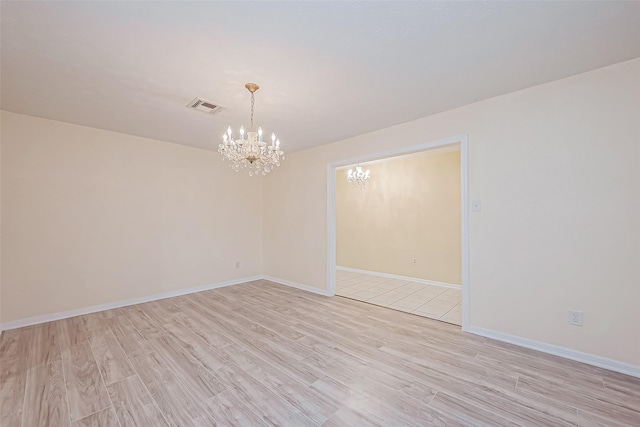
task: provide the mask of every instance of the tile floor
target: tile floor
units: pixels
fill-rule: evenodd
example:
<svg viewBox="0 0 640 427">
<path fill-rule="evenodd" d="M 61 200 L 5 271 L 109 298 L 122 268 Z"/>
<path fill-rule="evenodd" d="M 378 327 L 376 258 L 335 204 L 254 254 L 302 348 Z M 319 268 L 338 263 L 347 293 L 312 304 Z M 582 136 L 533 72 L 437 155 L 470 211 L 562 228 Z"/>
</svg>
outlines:
<svg viewBox="0 0 640 427">
<path fill-rule="evenodd" d="M 404 280 L 393 279 L 372 275 L 341 270 L 336 270 L 336 294 L 341 296 L 422 316 L 439 320 L 461 326 L 461 290 L 451 288 L 420 283 Z"/>
</svg>

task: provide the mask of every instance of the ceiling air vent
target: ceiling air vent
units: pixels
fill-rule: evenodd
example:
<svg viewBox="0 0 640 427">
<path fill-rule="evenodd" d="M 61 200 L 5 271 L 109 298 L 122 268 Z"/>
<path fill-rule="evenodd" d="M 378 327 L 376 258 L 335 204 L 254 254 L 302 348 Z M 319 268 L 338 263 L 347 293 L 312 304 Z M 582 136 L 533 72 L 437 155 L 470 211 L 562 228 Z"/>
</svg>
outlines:
<svg viewBox="0 0 640 427">
<path fill-rule="evenodd" d="M 188 107 L 194 109 L 198 111 L 206 113 L 213 114 L 220 112 L 224 107 L 217 105 L 213 104 L 213 103 L 200 98 L 195 97 L 187 106 Z"/>
</svg>

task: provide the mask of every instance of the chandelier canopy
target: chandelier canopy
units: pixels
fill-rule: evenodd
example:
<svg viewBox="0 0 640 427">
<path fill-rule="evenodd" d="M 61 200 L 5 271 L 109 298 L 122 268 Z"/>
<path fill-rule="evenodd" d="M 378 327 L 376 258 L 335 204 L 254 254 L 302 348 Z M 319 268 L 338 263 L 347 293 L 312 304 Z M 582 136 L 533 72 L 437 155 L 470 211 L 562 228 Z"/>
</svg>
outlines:
<svg viewBox="0 0 640 427">
<path fill-rule="evenodd" d="M 271 143 L 268 144 L 263 141 L 263 132 L 260 126 L 255 132 L 253 120 L 255 99 L 254 94 L 260 87 L 254 83 L 247 83 L 245 86 L 251 94 L 251 105 L 250 130 L 245 134 L 245 130 L 242 125 L 239 130 L 239 138 L 234 138 L 231 127 L 223 134 L 223 140 L 219 147 L 218 152 L 221 153 L 223 160 L 228 160 L 233 170 L 238 171 L 242 168 L 246 168 L 250 176 L 260 174 L 265 175 L 271 171 L 275 167 L 280 165 L 280 159 L 284 159 L 284 153 L 280 147 L 280 141 L 273 132 L 271 136 Z"/>
<path fill-rule="evenodd" d="M 357 188 L 362 189 L 366 189 L 366 184 L 370 178 L 370 171 L 367 169 L 365 172 L 358 163 L 355 170 L 349 169 L 347 173 L 347 179 L 348 183 Z"/>
</svg>

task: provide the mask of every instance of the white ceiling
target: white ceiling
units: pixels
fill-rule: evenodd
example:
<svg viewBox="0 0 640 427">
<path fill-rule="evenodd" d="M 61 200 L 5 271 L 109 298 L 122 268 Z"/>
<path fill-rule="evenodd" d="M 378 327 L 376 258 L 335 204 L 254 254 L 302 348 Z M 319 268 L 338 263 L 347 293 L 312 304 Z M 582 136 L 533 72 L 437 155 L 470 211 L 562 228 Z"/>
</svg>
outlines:
<svg viewBox="0 0 640 427">
<path fill-rule="evenodd" d="M 262 86 L 256 95 L 256 122 L 268 132 L 276 130 L 287 153 L 411 120 L 462 105 L 630 59 L 640 57 L 640 2 L 158 2 L 1 2 L 1 109 L 215 150 L 224 129 L 229 123 L 235 128 L 248 123 L 249 95 L 243 84 L 252 80 Z M 226 110 L 213 117 L 184 107 L 196 95 L 225 106 Z"/>
</svg>

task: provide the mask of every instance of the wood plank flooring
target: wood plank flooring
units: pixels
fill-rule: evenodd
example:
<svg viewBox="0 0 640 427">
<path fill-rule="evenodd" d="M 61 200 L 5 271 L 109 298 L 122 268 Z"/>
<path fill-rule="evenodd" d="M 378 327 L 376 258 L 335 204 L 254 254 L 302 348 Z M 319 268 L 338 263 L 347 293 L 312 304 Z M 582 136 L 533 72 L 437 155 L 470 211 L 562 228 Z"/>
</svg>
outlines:
<svg viewBox="0 0 640 427">
<path fill-rule="evenodd" d="M 631 377 L 461 332 L 457 326 L 340 297 L 328 298 L 263 281 L 258 281 L 4 332 L 0 338 L 0 426 L 70 426 L 418 426 L 640 426 L 640 379 Z"/>
</svg>

